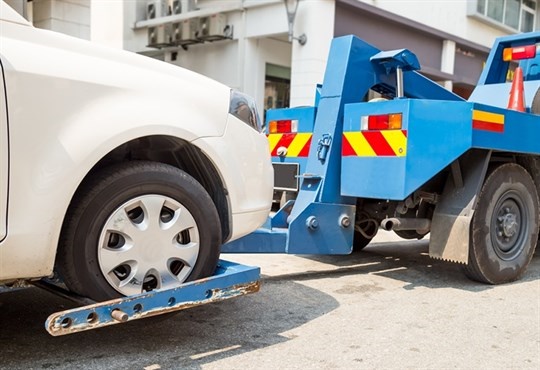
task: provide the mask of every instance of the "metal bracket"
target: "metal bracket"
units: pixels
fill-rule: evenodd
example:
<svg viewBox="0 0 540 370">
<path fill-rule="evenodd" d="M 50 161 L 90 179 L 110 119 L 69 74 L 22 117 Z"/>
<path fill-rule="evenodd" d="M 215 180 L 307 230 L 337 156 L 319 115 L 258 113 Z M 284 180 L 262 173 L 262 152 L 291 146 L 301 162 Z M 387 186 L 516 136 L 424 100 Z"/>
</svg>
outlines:
<svg viewBox="0 0 540 370">
<path fill-rule="evenodd" d="M 330 146 L 332 142 L 332 136 L 329 134 L 324 134 L 320 140 L 318 142 L 317 152 L 319 161 L 324 162 L 326 159 Z"/>
</svg>

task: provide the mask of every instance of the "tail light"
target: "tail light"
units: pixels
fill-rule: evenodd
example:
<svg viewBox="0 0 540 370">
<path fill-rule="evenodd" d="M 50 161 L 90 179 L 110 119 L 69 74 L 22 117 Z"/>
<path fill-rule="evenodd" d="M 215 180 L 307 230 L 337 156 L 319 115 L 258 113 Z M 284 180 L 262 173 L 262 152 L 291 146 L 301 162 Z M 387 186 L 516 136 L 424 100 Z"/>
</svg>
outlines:
<svg viewBox="0 0 540 370">
<path fill-rule="evenodd" d="M 402 129 L 402 113 L 391 113 L 393 114 L 373 115 L 362 117 L 361 126 L 361 130 L 387 130 Z"/>
<path fill-rule="evenodd" d="M 294 133 L 298 132 L 298 120 L 276 120 L 274 121 L 270 121 L 269 124 L 269 133 L 271 134 L 282 133 Z"/>
<path fill-rule="evenodd" d="M 512 47 L 503 49 L 503 60 L 506 61 L 530 59 L 535 57 L 537 53 L 537 45 L 527 45 L 529 46 Z"/>
</svg>

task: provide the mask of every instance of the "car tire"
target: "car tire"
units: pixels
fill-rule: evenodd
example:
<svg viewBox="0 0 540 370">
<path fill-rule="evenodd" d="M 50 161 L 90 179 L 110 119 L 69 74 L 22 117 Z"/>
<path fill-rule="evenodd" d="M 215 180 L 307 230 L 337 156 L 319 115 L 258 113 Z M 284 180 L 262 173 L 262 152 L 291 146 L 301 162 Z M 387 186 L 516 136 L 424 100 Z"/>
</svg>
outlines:
<svg viewBox="0 0 540 370">
<path fill-rule="evenodd" d="M 57 270 L 69 289 L 78 294 L 100 301 L 144 292 L 160 288 L 165 289 L 175 287 L 186 281 L 194 280 L 212 275 L 217 265 L 221 242 L 221 228 L 218 214 L 212 199 L 201 185 L 184 171 L 166 164 L 142 161 L 118 164 L 95 172 L 82 185 L 74 197 L 64 221 L 57 257 Z"/>
<path fill-rule="evenodd" d="M 464 272 L 470 279 L 490 284 L 499 284 L 517 280 L 525 271 L 533 255 L 538 239 L 539 217 L 539 201 L 535 185 L 530 175 L 524 168 L 517 164 L 511 163 L 498 166 L 492 171 L 483 184 L 471 225 L 468 264 L 464 266 Z"/>
</svg>

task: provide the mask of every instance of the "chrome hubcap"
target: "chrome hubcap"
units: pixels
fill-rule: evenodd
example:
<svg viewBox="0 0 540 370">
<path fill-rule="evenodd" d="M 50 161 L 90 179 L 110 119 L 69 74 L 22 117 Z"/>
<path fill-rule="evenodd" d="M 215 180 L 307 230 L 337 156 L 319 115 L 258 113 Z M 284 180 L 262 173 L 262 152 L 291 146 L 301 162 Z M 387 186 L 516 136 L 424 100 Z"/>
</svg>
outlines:
<svg viewBox="0 0 540 370">
<path fill-rule="evenodd" d="M 143 195 L 127 201 L 115 210 L 105 223 L 99 238 L 98 255 L 99 266 L 106 279 L 113 288 L 123 295 L 132 295 L 151 290 L 176 286 L 185 281 L 194 267 L 199 253 L 199 230 L 191 213 L 179 202 L 169 197 L 161 195 Z"/>
</svg>

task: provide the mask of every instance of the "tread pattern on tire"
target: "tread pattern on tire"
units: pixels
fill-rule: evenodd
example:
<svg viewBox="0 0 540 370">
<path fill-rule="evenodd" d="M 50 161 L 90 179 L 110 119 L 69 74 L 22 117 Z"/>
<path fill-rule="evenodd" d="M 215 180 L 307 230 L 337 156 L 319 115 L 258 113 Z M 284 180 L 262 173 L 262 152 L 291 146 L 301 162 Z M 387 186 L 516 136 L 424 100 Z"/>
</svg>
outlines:
<svg viewBox="0 0 540 370">
<path fill-rule="evenodd" d="M 485 220 L 480 221 L 476 218 L 482 216 L 477 212 L 480 207 L 480 203 L 486 199 L 489 192 L 492 191 L 491 187 L 495 187 L 501 185 L 497 178 L 511 173 L 515 176 L 522 177 L 521 181 L 525 182 L 525 187 L 530 187 L 530 193 L 532 197 L 533 207 L 536 207 L 536 215 L 538 215 L 538 208 L 539 201 L 534 182 L 529 173 L 520 165 L 513 163 L 508 163 L 496 167 L 487 177 L 478 197 L 479 203 L 475 212 L 471 226 L 469 252 L 469 260 L 468 264 L 463 266 L 463 270 L 468 277 L 474 280 L 490 284 L 500 284 L 516 280 L 520 278 L 524 272 L 534 253 L 534 244 L 538 238 L 538 216 L 536 216 L 536 224 L 532 229 L 533 237 L 531 241 L 532 245 L 528 250 L 524 250 L 525 259 L 521 266 L 517 266 L 517 273 L 512 276 L 489 276 L 487 265 L 488 263 L 483 256 L 481 258 L 482 252 L 489 253 L 478 249 L 482 248 L 491 248 L 491 246 L 479 245 L 475 242 L 475 233 L 478 232 L 478 223 L 487 221 Z"/>
<path fill-rule="evenodd" d="M 139 176 L 143 173 L 161 174 L 169 181 L 180 176 L 184 182 L 197 189 L 200 197 L 199 202 L 206 204 L 205 211 L 210 217 L 205 222 L 204 231 L 208 233 L 212 244 L 211 248 L 214 255 L 209 257 L 209 266 L 204 269 L 196 276 L 189 276 L 188 280 L 205 277 L 213 273 L 219 257 L 219 247 L 221 243 L 221 234 L 219 217 L 211 198 L 201 185 L 189 175 L 175 167 L 157 162 L 141 161 L 132 161 L 113 165 L 92 173 L 82 184 L 73 198 L 65 218 L 57 252 L 56 265 L 58 271 L 70 290 L 78 294 L 98 300 L 110 299 L 121 295 L 115 291 L 99 294 L 88 294 L 88 287 L 82 282 L 81 271 L 73 264 L 78 247 L 74 240 L 82 218 L 90 205 L 95 205 L 96 200 L 103 196 L 112 184 L 118 184 L 134 176 Z"/>
</svg>

